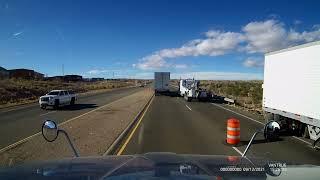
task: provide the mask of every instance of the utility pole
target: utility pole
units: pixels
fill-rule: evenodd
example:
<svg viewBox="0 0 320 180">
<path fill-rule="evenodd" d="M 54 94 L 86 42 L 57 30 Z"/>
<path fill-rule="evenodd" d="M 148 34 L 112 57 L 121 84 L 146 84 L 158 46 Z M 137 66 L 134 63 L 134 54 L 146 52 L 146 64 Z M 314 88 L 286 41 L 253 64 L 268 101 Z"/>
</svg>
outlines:
<svg viewBox="0 0 320 180">
<path fill-rule="evenodd" d="M 64 76 L 64 64 L 62 64 L 62 76 Z"/>
</svg>

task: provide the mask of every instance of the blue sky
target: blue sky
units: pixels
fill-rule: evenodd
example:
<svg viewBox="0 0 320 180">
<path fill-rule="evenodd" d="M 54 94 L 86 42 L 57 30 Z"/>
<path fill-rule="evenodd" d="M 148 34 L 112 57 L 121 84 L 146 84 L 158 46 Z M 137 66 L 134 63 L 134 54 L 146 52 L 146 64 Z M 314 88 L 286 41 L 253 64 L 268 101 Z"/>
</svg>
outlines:
<svg viewBox="0 0 320 180">
<path fill-rule="evenodd" d="M 320 1 L 212 1 L 132 1 L 89 1 L 78 0 L 74 1 L 66 0 L 49 1 L 41 0 L 0 0 L 0 65 L 8 69 L 15 68 L 27 68 L 34 69 L 50 76 L 62 74 L 62 64 L 66 74 L 80 74 L 86 77 L 112 77 L 113 73 L 117 77 L 140 78 L 152 78 L 153 71 L 171 71 L 173 78 L 186 77 L 194 77 L 198 79 L 263 79 L 263 53 L 320 39 Z"/>
</svg>

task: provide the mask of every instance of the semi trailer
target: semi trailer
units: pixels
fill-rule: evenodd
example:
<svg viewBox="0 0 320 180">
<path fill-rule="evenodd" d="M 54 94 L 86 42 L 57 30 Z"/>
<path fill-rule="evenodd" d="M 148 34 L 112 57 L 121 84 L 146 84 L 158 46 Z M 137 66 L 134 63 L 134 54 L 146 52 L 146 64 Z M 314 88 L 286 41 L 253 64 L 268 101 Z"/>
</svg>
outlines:
<svg viewBox="0 0 320 180">
<path fill-rule="evenodd" d="M 263 100 L 262 104 L 265 115 L 267 121 L 274 120 L 278 121 L 282 128 L 294 135 L 312 139 L 316 143 L 320 136 L 320 41 L 310 43 L 293 47 L 286 49 L 265 54 L 264 78 L 264 82 L 262 86 L 263 90 Z"/>
<path fill-rule="evenodd" d="M 157 95 L 165 92 L 169 92 L 170 75 L 170 72 L 155 72 L 154 75 L 154 85 L 155 95 Z"/>
</svg>

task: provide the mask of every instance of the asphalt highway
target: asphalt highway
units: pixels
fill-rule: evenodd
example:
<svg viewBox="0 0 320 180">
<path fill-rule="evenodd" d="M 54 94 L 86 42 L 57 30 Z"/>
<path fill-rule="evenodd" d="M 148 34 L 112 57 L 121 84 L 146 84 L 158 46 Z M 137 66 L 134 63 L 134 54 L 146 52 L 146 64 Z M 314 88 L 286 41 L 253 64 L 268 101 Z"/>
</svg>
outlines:
<svg viewBox="0 0 320 180">
<path fill-rule="evenodd" d="M 143 89 L 144 88 L 125 88 L 94 94 L 90 94 L 79 97 L 75 105 L 71 106 L 62 107 L 57 110 L 52 109 L 44 110 L 40 109 L 38 103 L 36 103 L 10 108 L 0 109 L 0 149 L 32 135 L 41 131 L 42 124 L 45 120 L 50 119 L 60 123 L 90 111 L 96 108 L 104 105 Z"/>
<path fill-rule="evenodd" d="M 257 130 L 263 128 L 264 121 L 259 117 L 244 111 L 238 110 L 223 104 L 206 102 L 199 102 L 195 100 L 191 102 L 187 102 L 181 97 L 170 95 L 155 96 L 141 117 L 136 125 L 126 138 L 124 142 L 119 149 L 118 154 L 140 154 L 150 152 L 170 152 L 182 154 L 220 155 L 241 156 L 253 133 Z M 143 89 L 144 88 L 128 88 L 80 97 L 75 106 L 69 106 L 56 110 L 40 110 L 38 103 L 6 109 L 0 109 L 0 149 L 41 131 L 41 126 L 44 120 L 51 119 L 59 123 L 66 121 L 121 98 Z M 320 150 L 312 148 L 309 140 L 290 136 L 281 136 L 280 141 L 270 142 L 265 141 L 262 135 L 258 135 L 246 156 L 275 160 L 282 160 L 301 164 L 313 164 L 320 165 Z M 240 120 L 241 135 L 241 142 L 236 146 L 231 146 L 226 144 L 226 120 L 232 117 Z"/>
<path fill-rule="evenodd" d="M 235 111 L 226 105 L 214 103 L 193 101 L 188 103 L 181 97 L 163 96 L 155 96 L 147 110 L 138 123 L 136 130 L 132 131 L 130 136 L 125 140 L 128 142 L 123 144 L 118 154 L 138 154 L 150 152 L 171 152 L 181 154 L 221 155 L 241 156 L 253 133 L 257 130 L 263 128 L 264 121 L 253 115 L 246 115 L 247 112 Z M 275 142 L 266 142 L 262 135 L 258 135 L 248 152 L 246 157 L 252 157 L 291 162 L 296 163 L 320 165 L 320 150 L 314 149 L 310 146 L 310 141 L 295 137 L 289 136 L 281 136 L 280 140 Z M 241 143 L 234 147 L 226 144 L 226 123 L 227 119 L 233 117 L 240 120 L 241 135 Z"/>
</svg>

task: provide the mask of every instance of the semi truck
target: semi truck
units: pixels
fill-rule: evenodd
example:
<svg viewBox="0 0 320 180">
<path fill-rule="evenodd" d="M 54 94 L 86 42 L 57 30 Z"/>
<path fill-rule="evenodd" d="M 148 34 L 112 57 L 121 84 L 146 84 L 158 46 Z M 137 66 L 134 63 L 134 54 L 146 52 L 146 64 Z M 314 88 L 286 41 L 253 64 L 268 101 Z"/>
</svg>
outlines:
<svg viewBox="0 0 320 180">
<path fill-rule="evenodd" d="M 170 72 L 155 72 L 154 75 L 154 85 L 155 95 L 157 95 L 165 92 L 169 92 L 170 75 Z"/>
<path fill-rule="evenodd" d="M 189 79 L 181 79 L 179 83 L 179 92 L 180 96 L 184 97 L 185 100 L 190 102 L 193 99 L 197 99 L 201 101 L 203 101 L 207 100 L 208 96 L 207 91 L 200 88 L 199 89 L 200 82 L 199 80 Z"/>
<path fill-rule="evenodd" d="M 264 78 L 264 82 L 262 86 L 263 90 L 263 101 L 262 105 L 265 113 L 265 117 L 267 121 L 274 120 L 278 121 L 283 129 L 296 136 L 302 136 L 314 140 L 314 144 L 319 140 L 320 134 L 320 41 L 310 43 L 293 47 L 286 49 L 265 54 Z"/>
</svg>

